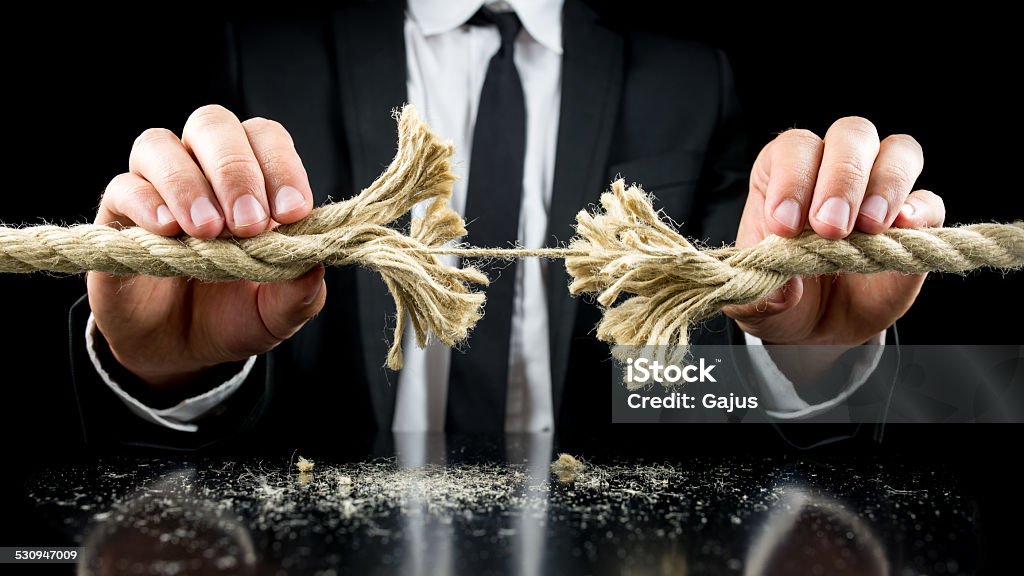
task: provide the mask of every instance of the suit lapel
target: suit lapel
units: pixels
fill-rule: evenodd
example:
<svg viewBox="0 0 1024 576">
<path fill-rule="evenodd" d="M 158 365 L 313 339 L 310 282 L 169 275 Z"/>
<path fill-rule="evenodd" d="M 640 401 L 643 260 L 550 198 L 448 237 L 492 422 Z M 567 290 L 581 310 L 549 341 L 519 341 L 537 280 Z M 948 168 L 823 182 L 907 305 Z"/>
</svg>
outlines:
<svg viewBox="0 0 1024 576">
<path fill-rule="evenodd" d="M 572 237 L 575 214 L 598 195 L 608 183 L 604 181 L 604 171 L 618 109 L 623 67 L 623 42 L 621 36 L 605 27 L 581 0 L 567 0 L 564 8 L 562 94 L 553 192 L 547 237 L 566 242 Z M 389 163 L 395 153 L 395 126 L 389 112 L 407 101 L 404 31 L 404 2 L 394 0 L 348 3 L 335 13 L 334 26 L 340 100 L 353 175 L 354 192 L 371 183 Z M 390 429 L 394 413 L 395 387 L 383 365 L 387 350 L 386 322 L 394 307 L 380 278 L 360 269 L 357 275 L 357 292 L 366 376 L 379 428 Z M 548 298 L 554 407 L 556 419 L 559 414 L 577 305 L 566 289 L 568 278 L 563 266 L 553 262 L 548 267 Z"/>
<path fill-rule="evenodd" d="M 604 172 L 618 110 L 623 71 L 623 38 L 598 21 L 597 15 L 580 0 L 566 0 L 563 18 L 563 60 L 560 117 L 553 191 L 547 236 L 553 240 L 566 242 L 572 237 L 576 213 L 599 195 L 606 185 Z M 548 268 L 548 302 L 554 413 L 557 422 L 566 378 L 568 358 L 578 303 L 567 292 L 568 276 L 563 265 L 551 261 Z"/>
<path fill-rule="evenodd" d="M 390 112 L 406 103 L 406 63 L 404 33 L 404 1 L 348 2 L 335 13 L 334 36 L 342 114 L 353 173 L 353 191 L 361 190 L 379 176 L 393 158 L 396 148 L 396 127 Z M 380 277 L 360 268 L 357 272 L 357 295 L 366 375 L 379 429 L 391 429 L 397 388 L 383 364 L 387 353 L 387 325 L 393 310 L 392 302 Z"/>
</svg>

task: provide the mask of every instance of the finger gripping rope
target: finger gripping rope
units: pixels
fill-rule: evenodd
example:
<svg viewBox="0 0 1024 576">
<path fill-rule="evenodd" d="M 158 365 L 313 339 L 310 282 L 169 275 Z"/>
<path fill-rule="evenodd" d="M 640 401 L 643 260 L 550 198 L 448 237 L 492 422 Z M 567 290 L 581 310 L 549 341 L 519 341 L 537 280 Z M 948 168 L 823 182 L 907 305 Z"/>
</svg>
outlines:
<svg viewBox="0 0 1024 576">
<path fill-rule="evenodd" d="M 792 277 L 840 273 L 875 273 L 885 271 L 912 273 L 939 271 L 962 273 L 980 267 L 1015 269 L 1024 265 L 1024 222 L 916 230 L 895 228 L 878 235 L 854 233 L 845 240 L 828 240 L 809 232 L 790 240 L 772 236 L 753 247 L 698 250 L 653 210 L 651 198 L 638 187 L 625 187 L 621 180 L 613 183 L 611 192 L 601 195 L 602 211 L 580 212 L 577 218 L 577 237 L 569 248 L 576 254 L 566 257 L 566 266 L 573 279 L 569 289 L 572 294 L 593 293 L 606 310 L 597 332 L 598 339 L 622 346 L 615 353 L 623 358 L 643 346 L 686 347 L 689 327 L 719 312 L 724 306 L 761 301 Z"/>
<path fill-rule="evenodd" d="M 629 348 L 654 345 L 685 348 L 690 327 L 729 305 L 760 301 L 792 277 L 839 273 L 966 271 L 981 267 L 1016 269 L 1024 265 L 1024 222 L 916 230 L 892 229 L 879 236 L 855 233 L 845 240 L 828 240 L 808 232 L 792 240 L 772 237 L 751 248 L 700 249 L 689 242 L 653 209 L 652 198 L 637 187 L 618 181 L 601 198 L 601 208 L 577 214 L 577 236 L 567 248 L 483 248 L 450 244 L 467 233 L 462 218 L 448 206 L 454 179 L 451 170 L 452 145 L 437 138 L 410 105 L 399 116 L 398 154 L 378 180 L 353 198 L 317 208 L 305 219 L 250 238 L 166 238 L 135 227 L 119 229 L 101 225 L 0 228 L 0 271 L 78 273 L 87 271 L 160 276 L 185 276 L 205 281 L 276 281 L 294 279 L 319 263 L 362 266 L 380 273 L 396 304 L 397 320 L 386 364 L 397 371 L 402 365 L 401 339 L 407 321 L 411 323 L 421 347 L 432 337 L 450 346 L 464 339 L 480 317 L 486 296 L 471 289 L 472 285 L 488 285 L 487 276 L 472 266 L 452 267 L 438 258 L 445 254 L 509 259 L 527 257 L 564 258 L 571 279 L 571 294 L 593 293 L 606 311 L 596 334 L 605 341 Z M 412 220 L 408 234 L 389 226 L 422 201 L 429 201 L 424 217 Z"/>
<path fill-rule="evenodd" d="M 462 219 L 448 205 L 454 179 L 450 169 L 453 146 L 437 138 L 410 105 L 400 114 L 398 151 L 392 163 L 375 182 L 351 199 L 317 208 L 304 220 L 246 239 L 227 238 L 209 239 L 161 237 L 137 227 L 120 229 L 99 225 L 81 225 L 68 228 L 45 226 L 16 229 L 0 227 L 0 270 L 10 272 L 47 271 L 77 273 L 91 270 L 116 274 L 144 274 L 156 276 L 186 276 L 205 281 L 239 280 L 276 281 L 297 278 L 320 262 L 338 265 L 360 265 L 380 273 L 397 307 L 397 320 L 386 364 L 394 370 L 402 366 L 401 338 L 408 317 L 421 347 L 431 336 L 450 346 L 464 339 L 479 318 L 486 296 L 469 288 L 471 284 L 487 285 L 487 277 L 473 267 L 457 268 L 446 265 L 430 250 L 466 234 Z M 387 226 L 405 214 L 418 202 L 431 201 L 423 218 L 412 220 L 409 236 Z"/>
</svg>

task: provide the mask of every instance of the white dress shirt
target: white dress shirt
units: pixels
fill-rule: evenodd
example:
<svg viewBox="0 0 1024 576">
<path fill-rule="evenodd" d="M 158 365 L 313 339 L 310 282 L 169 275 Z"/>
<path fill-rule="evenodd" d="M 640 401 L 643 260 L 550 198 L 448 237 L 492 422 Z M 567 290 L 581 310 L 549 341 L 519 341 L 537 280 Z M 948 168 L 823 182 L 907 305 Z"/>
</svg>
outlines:
<svg viewBox="0 0 1024 576">
<path fill-rule="evenodd" d="M 475 121 L 489 61 L 500 47 L 500 34 L 495 26 L 471 26 L 464 24 L 483 4 L 478 0 L 414 0 L 409 2 L 405 27 L 408 99 L 437 133 L 455 143 L 453 169 L 457 176 L 451 204 L 460 214 L 464 212 Z M 544 246 L 552 191 L 559 116 L 562 54 L 561 0 L 510 0 L 492 5 L 495 9 L 514 9 L 524 27 L 514 45 L 514 58 L 524 90 L 527 123 L 519 238 L 525 248 L 538 248 Z M 553 421 L 548 324 L 544 276 L 547 262 L 539 259 L 522 259 L 516 268 L 512 315 L 505 429 L 511 432 L 536 432 L 552 429 Z M 394 430 L 444 430 L 451 349 L 437 342 L 422 350 L 416 346 L 411 329 L 405 337 L 405 365 L 399 376 Z M 458 259 L 449 256 L 448 263 L 455 265 Z M 473 226 L 468 224 L 470 241 Z"/>
<path fill-rule="evenodd" d="M 476 114 L 489 61 L 501 46 L 497 27 L 465 25 L 484 3 L 479 0 L 409 0 L 404 31 L 407 60 L 407 96 L 435 132 L 455 143 L 453 170 L 457 174 L 451 204 L 461 214 L 464 210 Z M 527 132 L 519 236 L 522 246 L 535 249 L 545 244 L 554 173 L 559 117 L 562 58 L 562 0 L 508 0 L 486 4 L 494 10 L 514 10 L 524 26 L 515 42 L 514 57 L 524 90 L 527 121 Z M 546 261 L 531 258 L 520 260 L 516 269 L 505 427 L 507 432 L 550 432 L 554 422 L 545 278 Z M 393 427 L 395 431 L 443 431 L 451 350 L 438 342 L 419 349 L 411 329 L 404 337 L 404 368 L 400 371 Z M 197 420 L 240 388 L 254 362 L 251 357 L 239 374 L 213 390 L 169 409 L 155 410 L 145 406 L 114 383 L 92 350 L 94 323 L 91 317 L 87 329 L 88 352 L 102 379 L 136 414 L 154 423 L 186 432 L 197 430 Z M 770 406 L 778 409 L 777 417 L 793 411 L 804 417 L 832 406 L 811 406 L 799 399 L 792 384 L 781 375 L 766 352 L 753 355 Z M 839 402 L 861 385 L 878 361 L 876 357 L 866 373 L 855 375 Z M 456 264 L 456 257 L 447 257 L 450 264 Z M 760 344 L 748 336 L 748 343 Z M 472 239 L 472 223 L 467 228 Z"/>
</svg>

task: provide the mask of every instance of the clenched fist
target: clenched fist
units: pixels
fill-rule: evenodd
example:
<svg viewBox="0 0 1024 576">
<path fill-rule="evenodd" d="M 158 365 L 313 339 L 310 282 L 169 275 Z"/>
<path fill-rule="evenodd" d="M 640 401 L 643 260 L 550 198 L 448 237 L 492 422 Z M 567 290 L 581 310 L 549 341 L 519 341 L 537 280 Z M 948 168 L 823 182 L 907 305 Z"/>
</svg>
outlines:
<svg viewBox="0 0 1024 576">
<path fill-rule="evenodd" d="M 200 238 L 212 238 L 224 234 L 250 238 L 277 225 L 298 221 L 311 213 L 313 201 L 306 173 L 288 132 L 280 124 L 259 117 L 243 121 L 221 106 L 205 106 L 195 111 L 186 122 L 180 140 L 171 130 L 148 129 L 135 141 L 129 160 L 129 171 L 112 179 L 103 196 L 95 223 L 119 226 L 139 226 L 166 237 L 183 233 Z M 91 272 L 87 278 L 89 302 L 97 324 L 118 362 L 151 385 L 165 389 L 184 382 L 210 367 L 267 351 L 294 334 L 323 307 L 326 295 L 322 265 L 290 282 L 263 284 L 246 281 L 207 283 L 180 278 L 121 277 Z"/>
<path fill-rule="evenodd" d="M 923 167 L 923 152 L 918 142 L 908 135 L 892 135 L 880 141 L 875 125 L 863 118 L 851 117 L 836 121 L 822 138 L 807 130 L 791 130 L 781 134 L 761 151 L 752 170 L 749 193 L 738 232 L 738 246 L 754 245 L 770 234 L 792 238 L 808 227 L 823 237 L 840 240 L 856 230 L 876 235 L 892 227 L 911 228 L 941 226 L 946 215 L 942 200 L 930 191 L 911 191 Z M 745 332 L 775 344 L 860 344 L 891 325 L 908 310 L 920 290 L 925 275 L 905 275 L 893 272 L 870 275 L 843 275 L 792 279 L 764 302 L 726 308 L 726 313 L 737 321 Z"/>
</svg>

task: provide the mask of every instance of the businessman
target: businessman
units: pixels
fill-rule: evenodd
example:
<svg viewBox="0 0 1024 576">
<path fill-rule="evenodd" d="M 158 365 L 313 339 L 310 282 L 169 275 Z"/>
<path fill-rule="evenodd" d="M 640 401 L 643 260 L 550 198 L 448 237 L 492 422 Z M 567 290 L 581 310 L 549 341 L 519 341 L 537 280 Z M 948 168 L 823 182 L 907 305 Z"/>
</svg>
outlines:
<svg viewBox="0 0 1024 576">
<path fill-rule="evenodd" d="M 942 199 L 913 186 L 924 165 L 921 147 L 908 135 L 880 135 L 868 119 L 838 118 L 825 134 L 786 130 L 761 150 L 749 172 L 732 76 L 725 56 L 710 47 L 607 23 L 580 0 L 458 1 L 412 0 L 345 4 L 327 14 L 273 21 L 244 20 L 225 26 L 221 102 L 195 110 L 181 130 L 147 129 L 134 143 L 126 172 L 113 178 L 103 196 L 95 222 L 117 226 L 139 226 L 161 235 L 249 237 L 304 217 L 325 199 L 351 196 L 373 180 L 393 156 L 395 137 L 391 109 L 413 102 L 436 131 L 456 145 L 454 205 L 468 220 L 470 239 L 475 245 L 541 247 L 569 240 L 574 213 L 591 201 L 618 175 L 642 184 L 689 237 L 751 246 L 770 234 L 791 237 L 808 228 L 827 238 L 943 224 Z M 394 314 L 381 281 L 365 270 L 316 268 L 294 281 L 267 284 L 88 275 L 88 296 L 71 313 L 76 385 L 90 440 L 193 447 L 230 440 L 279 437 L 291 430 L 409 430 L 463 432 L 546 431 L 608 422 L 605 392 L 611 369 L 607 349 L 592 336 L 599 314 L 594 305 L 569 298 L 564 270 L 556 263 L 527 259 L 492 271 L 487 311 L 464 350 L 406 345 L 405 369 L 395 374 L 384 369 L 387 327 Z M 913 304 L 924 276 L 881 274 L 794 279 L 762 303 L 732 307 L 697 333 L 696 342 L 855 345 L 884 342 L 885 331 Z M 809 371 L 782 357 L 776 359 L 783 374 Z"/>
</svg>

